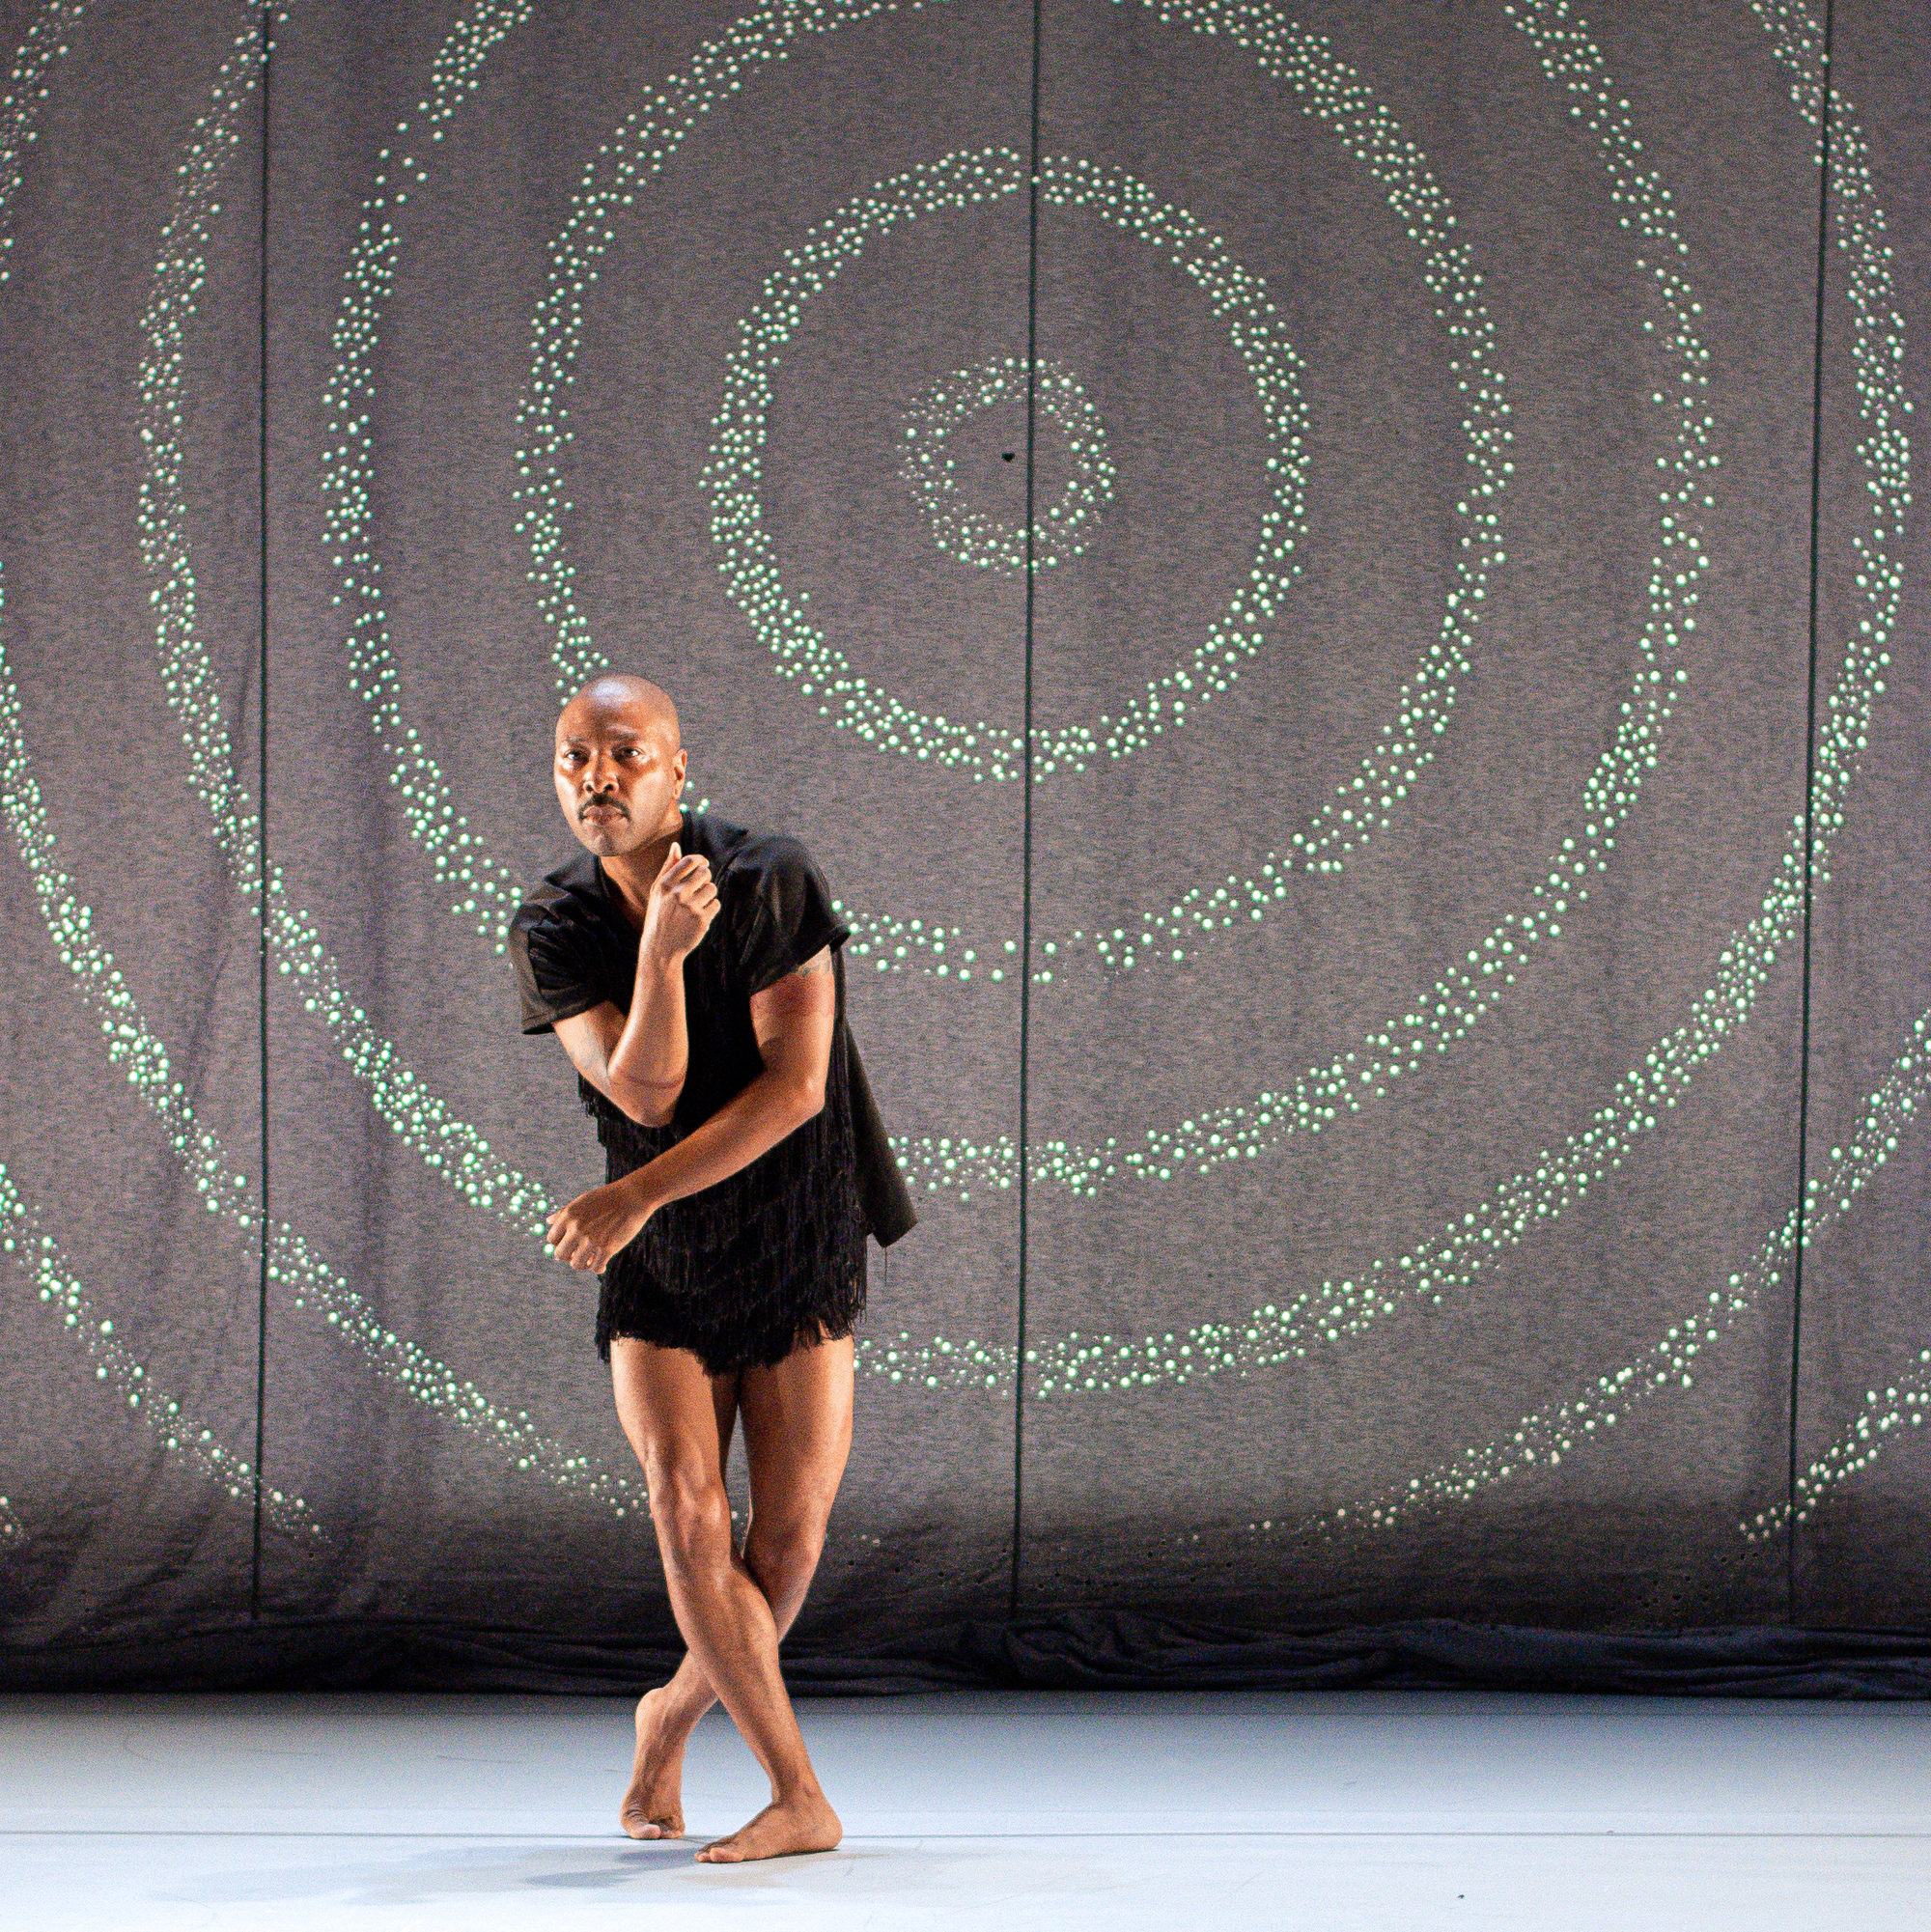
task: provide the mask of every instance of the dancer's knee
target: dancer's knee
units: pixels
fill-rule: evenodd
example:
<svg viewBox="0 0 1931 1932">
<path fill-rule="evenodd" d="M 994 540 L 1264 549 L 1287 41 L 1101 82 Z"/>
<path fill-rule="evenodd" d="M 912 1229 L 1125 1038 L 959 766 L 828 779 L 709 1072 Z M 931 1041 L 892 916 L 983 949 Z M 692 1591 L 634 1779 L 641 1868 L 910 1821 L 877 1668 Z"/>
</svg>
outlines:
<svg viewBox="0 0 1931 1932">
<path fill-rule="evenodd" d="M 801 1592 L 809 1583 L 819 1562 L 826 1538 L 826 1522 L 821 1516 L 770 1523 L 764 1515 L 754 1514 L 744 1544 L 744 1559 L 769 1600 L 776 1603 L 793 1592 Z"/>
<path fill-rule="evenodd" d="M 688 1571 L 729 1560 L 733 1542 L 729 1498 L 722 1485 L 709 1474 L 687 1473 L 673 1468 L 658 1473 L 651 1483 L 651 1508 L 664 1563 Z"/>
</svg>

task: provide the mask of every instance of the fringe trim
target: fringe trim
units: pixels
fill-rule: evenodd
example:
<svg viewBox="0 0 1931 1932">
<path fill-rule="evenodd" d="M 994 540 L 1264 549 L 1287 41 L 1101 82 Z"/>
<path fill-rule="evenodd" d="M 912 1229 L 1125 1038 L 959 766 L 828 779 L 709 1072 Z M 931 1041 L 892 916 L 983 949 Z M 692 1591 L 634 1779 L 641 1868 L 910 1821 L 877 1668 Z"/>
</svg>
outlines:
<svg viewBox="0 0 1931 1932">
<path fill-rule="evenodd" d="M 802 1342 L 850 1335 L 865 1304 L 867 1225 L 858 1191 L 848 1086 L 835 1076 L 821 1112 L 736 1175 L 660 1209 L 634 1241 L 611 1259 L 601 1278 L 597 1342 L 606 1359 L 610 1338 L 623 1334 L 697 1354 L 711 1374 L 780 1361 Z M 651 1127 L 634 1122 L 581 1078 L 578 1098 L 597 1122 L 611 1180 L 632 1171 L 684 1136 L 679 1126 Z"/>
<path fill-rule="evenodd" d="M 774 1366 L 801 1346 L 852 1335 L 865 1308 L 867 1288 L 865 1255 L 861 1247 L 854 1267 L 844 1279 L 831 1282 L 807 1301 L 787 1300 L 764 1308 L 716 1317 L 704 1303 L 656 1293 L 648 1282 L 626 1282 L 605 1276 L 600 1299 L 596 1336 L 599 1355 L 607 1362 L 613 1339 L 627 1337 L 696 1354 L 709 1375 L 732 1373 L 752 1365 Z"/>
</svg>

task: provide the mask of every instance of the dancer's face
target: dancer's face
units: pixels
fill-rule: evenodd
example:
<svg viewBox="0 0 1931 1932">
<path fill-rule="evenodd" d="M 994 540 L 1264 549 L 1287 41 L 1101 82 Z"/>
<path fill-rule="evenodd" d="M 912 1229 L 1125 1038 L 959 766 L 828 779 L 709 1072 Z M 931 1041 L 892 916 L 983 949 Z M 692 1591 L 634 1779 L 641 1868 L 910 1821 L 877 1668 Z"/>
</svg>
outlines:
<svg viewBox="0 0 1931 1932">
<path fill-rule="evenodd" d="M 605 857 L 627 854 L 676 828 L 687 757 L 668 723 L 641 699 L 595 686 L 573 699 L 558 720 L 555 742 L 554 781 L 560 805 L 575 836 L 588 850 Z"/>
</svg>

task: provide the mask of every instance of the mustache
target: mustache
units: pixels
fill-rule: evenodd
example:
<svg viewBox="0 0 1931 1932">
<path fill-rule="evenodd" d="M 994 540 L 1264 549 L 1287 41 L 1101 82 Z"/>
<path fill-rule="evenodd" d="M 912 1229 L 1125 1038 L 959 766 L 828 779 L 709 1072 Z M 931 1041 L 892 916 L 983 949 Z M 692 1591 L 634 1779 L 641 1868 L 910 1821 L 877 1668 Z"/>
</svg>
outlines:
<svg viewBox="0 0 1931 1932">
<path fill-rule="evenodd" d="M 585 800 L 579 807 L 578 815 L 581 820 L 592 807 L 605 807 L 614 810 L 624 817 L 630 817 L 628 810 L 617 798 L 606 797 L 594 797 Z"/>
</svg>

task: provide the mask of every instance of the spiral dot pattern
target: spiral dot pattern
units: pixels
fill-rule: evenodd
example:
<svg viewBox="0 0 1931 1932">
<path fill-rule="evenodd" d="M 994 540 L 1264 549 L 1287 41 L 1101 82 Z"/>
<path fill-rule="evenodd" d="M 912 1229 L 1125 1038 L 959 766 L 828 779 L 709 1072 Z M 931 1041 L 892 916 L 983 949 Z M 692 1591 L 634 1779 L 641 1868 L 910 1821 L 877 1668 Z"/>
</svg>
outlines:
<svg viewBox="0 0 1931 1932">
<path fill-rule="evenodd" d="M 93 931 L 93 916 L 53 859 L 53 833 L 20 730 L 20 701 L 0 630 L 0 808 L 30 878 L 51 940 L 87 1004 L 98 1014 L 108 1058 L 168 1134 L 170 1153 L 208 1211 L 243 1233 L 259 1229 L 259 1190 L 234 1163 L 219 1139 L 200 1123 L 165 1047 L 149 1026 L 115 957 Z M 305 1240 L 285 1222 L 270 1222 L 267 1232 L 269 1280 L 295 1309 L 309 1308 L 376 1371 L 452 1422 L 490 1442 L 513 1465 L 590 1494 L 621 1515 L 636 1503 L 636 1486 L 542 1436 L 524 1413 L 505 1414 L 476 1386 L 428 1351 L 381 1324 L 365 1300 L 313 1253 Z"/>
<path fill-rule="evenodd" d="M 765 283 L 757 308 L 742 322 L 701 482 L 712 506 L 711 529 L 727 593 L 804 697 L 819 696 L 818 715 L 871 744 L 969 773 L 975 781 L 1014 779 L 1025 766 L 1022 738 L 1003 726 L 934 716 L 882 690 L 854 667 L 779 577 L 761 490 L 766 424 L 784 350 L 809 306 L 874 239 L 933 211 L 966 211 L 1027 191 L 1027 161 L 1008 149 L 953 154 L 882 182 L 816 226 Z M 1044 205 L 1091 210 L 1146 242 L 1199 286 L 1217 316 L 1228 321 L 1269 427 L 1274 502 L 1263 514 L 1249 580 L 1186 663 L 1153 682 L 1117 715 L 1033 733 L 1035 780 L 1144 748 L 1235 681 L 1240 663 L 1256 653 L 1299 563 L 1293 552 L 1304 534 L 1305 419 L 1298 382 L 1300 356 L 1275 328 L 1266 284 L 1236 263 L 1197 218 L 1120 171 L 1055 156 L 1039 162 L 1038 192 Z"/>
<path fill-rule="evenodd" d="M 1667 192 L 1640 160 L 1641 146 L 1585 25 L 1566 4 L 1504 9 L 1536 47 L 1546 72 L 1572 96 L 1575 114 L 1600 145 L 1620 222 L 1647 251 L 1637 263 L 1653 279 L 1662 312 L 1659 351 L 1676 363 L 1676 383 L 1651 393 L 1669 429 L 1675 459 L 1663 458 L 1662 542 L 1652 567 L 1649 625 L 1638 647 L 1645 659 L 1617 742 L 1621 757 L 1586 801 L 1595 807 L 1580 837 L 1566 837 L 1527 916 L 1538 922 L 1531 934 L 1498 928 L 1485 948 L 1469 952 L 1469 971 L 1437 985 L 1452 994 L 1383 1029 L 1380 1057 L 1359 1065 L 1354 1053 L 1333 1064 L 1328 1090 L 1302 1088 L 1279 1112 L 1242 1107 L 1185 1121 L 1179 1129 L 1148 1134 L 1149 1147 L 1089 1149 L 1049 1142 L 1040 1172 L 1079 1191 L 1132 1172 L 1166 1179 L 1255 1154 L 1299 1131 L 1317 1132 L 1370 1098 L 1385 1098 L 1405 1055 L 1411 1072 L 1428 1046 L 1443 1052 L 1514 981 L 1520 947 L 1562 931 L 1548 915 L 1587 901 L 1586 879 L 1607 869 L 1620 817 L 1635 801 L 1642 770 L 1655 768 L 1657 736 L 1682 671 L 1665 680 L 1661 655 L 1693 630 L 1699 579 L 1707 566 L 1697 510 L 1712 503 L 1695 491 L 1716 462 L 1703 398 L 1707 359 L 1691 321 L 1699 311 L 1677 264 L 1687 250 L 1677 235 Z M 1397 1286 L 1372 1278 L 1388 1272 L 1385 1260 L 1289 1307 L 1265 1309 L 1269 1321 L 1174 1332 L 1132 1345 L 1074 1336 L 1038 1356 L 1042 1392 L 1189 1380 L 1200 1373 L 1280 1360 L 1305 1352 L 1304 1343 L 1337 1342 L 1403 1299 L 1467 1285 L 1483 1264 L 1604 1181 L 1688 1084 L 1693 1069 L 1718 1052 L 1725 1036 L 1746 1022 L 1780 947 L 1787 947 L 1803 883 L 1800 841 L 1766 894 L 1761 913 L 1726 948 L 1686 1022 L 1633 1071 L 1584 1128 L 1438 1238 L 1394 1261 Z M 1830 835 L 1843 824 L 1843 807 L 1884 678 L 1901 597 L 1901 572 L 1889 554 L 1910 500 L 1906 417 L 1911 406 L 1901 393 L 1902 326 L 1892 309 L 1882 215 L 1874 200 L 1861 134 L 1846 104 L 1833 98 L 1831 154 L 1837 246 L 1849 254 L 1859 406 L 1868 432 L 1860 451 L 1871 479 L 1873 524 L 1854 537 L 1865 607 L 1828 699 L 1818 750 L 1813 883 L 1829 882 Z M 399 239 L 391 217 L 429 178 L 412 146 L 384 151 L 385 173 L 368 206 L 337 344 L 345 356 L 332 390 L 330 477 L 340 517 L 329 532 L 345 548 L 336 556 L 352 614 L 351 666 L 385 743 L 391 744 L 410 824 L 436 860 L 438 876 L 458 889 L 455 910 L 477 919 L 479 933 L 501 932 L 489 911 L 516 903 L 491 894 L 490 861 L 449 802 L 432 759 L 401 715 L 375 563 L 366 546 L 370 469 L 358 467 L 369 452 L 366 377 L 379 297 L 388 291 Z M 5 767 L 7 816 L 57 943 L 102 1020 L 110 1054 L 175 1134 L 175 1148 L 210 1208 L 247 1228 L 251 1204 L 247 1184 L 230 1168 L 218 1144 L 200 1129 L 109 955 L 90 934 L 91 916 L 53 863 L 51 839 L 19 735 L 17 695 L 0 648 L 0 761 Z M 471 1427 L 492 1432 L 513 1448 L 535 1447 L 519 1466 L 544 1467 L 574 1482 L 583 1477 L 583 1462 L 514 1430 L 474 1388 L 400 1339 L 376 1329 L 357 1300 L 316 1264 L 290 1230 L 271 1232 L 275 1278 L 314 1298 L 332 1326 L 348 1327 L 385 1373 L 396 1375 Z M 212 700 L 205 712 L 212 732 L 183 727 L 194 770 L 243 890 L 262 908 L 286 970 L 315 977 L 323 994 L 310 1002 L 326 1021 L 363 1021 L 329 975 L 313 932 L 297 913 L 286 924 L 277 913 L 278 880 L 262 878 L 258 830 Z M 1292 65 L 1304 49 L 1271 9 L 1200 7 L 1157 7 L 1161 16 L 1204 32 L 1219 32 L 1259 53 L 1263 67 L 1315 97 L 1310 107 L 1380 152 L 1393 169 L 1404 158 L 1400 132 L 1346 70 L 1308 54 L 1306 68 Z M 155 445 L 143 496 L 144 549 L 157 577 L 158 641 L 184 716 L 190 717 L 206 673 L 192 654 L 193 580 L 186 550 L 176 551 L 158 505 L 180 480 L 179 417 L 164 390 L 148 399 L 155 411 L 142 425 Z M 529 14 L 528 7 L 482 7 L 465 16 L 438 57 L 417 127 L 434 144 L 460 100 L 471 93 L 490 48 Z M 1461 512 L 1474 518 L 1462 587 L 1470 607 L 1481 602 L 1487 567 L 1505 560 L 1494 549 L 1493 498 L 1506 474 L 1506 407 L 1480 356 L 1464 367 L 1495 385 L 1481 389 L 1469 414 L 1497 460 L 1490 489 L 1474 490 Z M 990 1381 L 1013 1368 L 1009 1354 L 940 1338 L 916 1342 L 903 1333 L 895 1346 L 870 1345 L 866 1360 L 882 1374 L 966 1383 Z M 190 316 L 198 258 L 184 245 L 189 229 L 171 227 L 157 269 L 157 298 L 145 319 L 157 365 L 181 353 L 177 323 Z M 1792 98 L 1813 124 L 1823 98 L 1815 25 L 1800 8 L 1759 5 L 1755 9 L 1771 34 L 1777 58 L 1793 73 Z M 1186 939 L 1192 944 L 1266 910 L 1266 900 L 1283 896 L 1281 880 L 1264 869 L 1243 904 L 1239 880 L 1190 900 Z M 1017 1175 L 1008 1150 L 943 1138 L 923 1145 L 953 1185 L 1010 1186 Z M 218 128 L 188 152 L 183 195 L 202 194 L 208 214 L 220 211 L 210 197 L 225 155 Z M 0 102 L 0 207 L 12 191 L 5 175 L 32 128 L 16 88 Z M 1361 798 L 1339 808 L 1332 842 L 1342 853 L 1379 827 L 1370 805 L 1390 806 L 1396 792 L 1377 800 Z M 1116 969 L 1127 970 L 1155 950 L 1143 933 L 1136 947 L 1122 931 L 1105 948 L 1075 935 Z M 1418 240 L 1441 241 L 1454 219 L 1424 196 L 1415 202 L 1410 231 Z M 1453 703 L 1448 672 L 1468 667 L 1452 646 L 1442 646 L 1439 689 L 1422 696 L 1404 690 L 1412 710 Z M 953 942 L 962 960 L 973 957 L 960 930 L 908 922 L 918 937 L 907 954 Z M 238 101 L 253 83 L 246 62 L 222 73 L 214 102 Z M 16 59 L 9 88 L 28 71 L 30 49 L 42 70 L 66 45 L 51 34 Z M 1685 1363 L 1713 1337 L 1685 1329 L 1666 1366 Z M 1273 863 L 1279 872 L 1291 863 L 1333 870 L 1338 854 L 1322 848 Z M 434 1165 L 442 1125 L 432 1116 L 411 1143 Z M 366 1042 L 375 1078 L 387 1078 L 394 1062 L 388 1048 L 369 1033 Z M 857 17 L 880 10 L 789 9 L 792 27 L 804 15 Z M 520 1178 L 486 1168 L 487 1185 L 510 1198 Z M 414 1077 L 397 1069 L 392 1091 L 412 1106 Z M 34 28 L 77 17 L 79 8 L 46 10 Z M 457 1135 L 456 1145 L 477 1157 L 465 1171 L 470 1182 L 487 1154 Z M 743 50 L 734 43 L 712 64 L 721 73 Z M 482 1187 L 463 1187 L 464 1197 L 494 1211 Z M 1452 635 L 1464 642 L 1476 613 L 1469 609 Z M 672 77 L 686 106 L 692 98 L 686 81 Z M 1847 1179 L 1841 1207 L 1848 1208 L 1858 1190 Z M 1369 790 L 1365 776 L 1351 787 L 1357 796 Z M 411 130 L 406 120 L 398 125 L 399 140 Z"/>
<path fill-rule="evenodd" d="M 958 428 L 988 408 L 1026 396 L 1026 360 L 1008 356 L 980 367 L 953 372 L 912 401 L 902 418 L 903 449 L 899 471 L 924 514 L 936 544 L 962 563 L 1002 575 L 1024 575 L 1030 556 L 1034 569 L 1049 568 L 1082 553 L 1113 494 L 1117 479 L 1101 415 L 1073 371 L 1057 361 L 1041 361 L 1033 366 L 1036 415 L 1061 438 L 1071 472 L 1058 499 L 1033 518 L 1029 552 L 1027 533 L 973 508 L 962 492 L 951 442 Z"/>
<path fill-rule="evenodd" d="M 0 1247 L 26 1274 L 70 1339 L 78 1344 L 94 1366 L 94 1379 L 141 1421 L 170 1458 L 182 1462 L 224 1489 L 232 1499 L 253 1505 L 256 1472 L 250 1462 L 229 1450 L 212 1428 L 200 1421 L 174 1393 L 157 1384 L 116 1330 L 112 1318 L 102 1317 L 52 1236 L 42 1232 L 39 1209 L 20 1194 L 4 1164 L 0 1162 Z M 322 1540 L 322 1527 L 300 1496 L 265 1486 L 262 1492 L 264 1519 L 275 1527 L 307 1540 Z"/>
<path fill-rule="evenodd" d="M 35 15 L 6 75 L 6 92 L 0 95 L 0 210 L 11 206 L 19 185 L 25 151 L 37 141 L 39 113 L 50 91 L 49 71 L 70 50 L 71 36 L 85 11 L 84 0 L 56 0 Z M 0 233 L 0 286 L 13 279 L 9 258 L 14 241 L 11 234 Z"/>
<path fill-rule="evenodd" d="M 1513 1479 L 1553 1471 L 1570 1459 L 1611 1441 L 1613 1431 L 1652 1398 L 1692 1389 L 1711 1354 L 1733 1337 L 1742 1318 L 1757 1313 L 1785 1286 L 1797 1249 L 1799 1218 L 1795 1209 L 1763 1238 L 1748 1264 L 1678 1316 L 1644 1353 L 1598 1376 L 1584 1392 L 1526 1414 L 1496 1439 L 1356 1502 L 1291 1523 L 1249 1525 L 1250 1528 L 1327 1537 L 1351 1529 L 1385 1529 L 1469 1500 Z M 1852 1144 L 1831 1148 L 1826 1172 L 1810 1178 L 1803 1245 L 1806 1254 L 1847 1213 L 1922 1118 L 1931 1090 L 1931 1012 L 1916 1021 L 1909 1045 L 1885 1081 L 1862 1105 Z M 1788 1511 L 1780 1505 L 1740 1526 L 1750 1540 L 1761 1541 L 1780 1528 Z M 1802 1494 L 1828 1464 L 1818 1463 L 1799 1481 Z M 1894 1419 L 1871 1430 L 1872 1441 L 1896 1424 Z M 1898 1412 L 1915 1418 L 1920 1400 Z"/>
<path fill-rule="evenodd" d="M 1804 902 L 1804 822 L 1800 815 L 1757 915 L 1721 949 L 1687 1019 L 1616 1083 L 1605 1107 L 1421 1245 L 1235 1318 L 1150 1335 L 1071 1335 L 1029 1352 L 1042 1393 L 1127 1389 L 1282 1365 L 1352 1337 L 1414 1297 L 1437 1304 L 1605 1184 L 1675 1106 L 1696 1074 L 1751 1017 L 1764 985 L 1800 934 Z M 1887 670 L 1901 604 L 1902 574 L 1888 552 L 1910 502 L 1908 400 L 1902 393 L 1903 323 L 1893 309 L 1889 252 L 1861 132 L 1847 102 L 1833 114 L 1833 219 L 1849 266 L 1854 361 L 1872 523 L 1852 536 L 1863 606 L 1821 710 L 1812 801 L 1811 882 L 1828 884 L 1830 857 Z M 1282 1092 L 1148 1132 L 1143 1144 L 1045 1142 L 1032 1175 L 1085 1193 L 1127 1177 L 1165 1180 L 1250 1159 L 1386 1097 L 1430 1049 L 1442 1052 L 1512 985 L 1524 945 L 1560 934 L 1569 900 L 1587 901 L 1586 878 L 1607 869 L 1613 839 L 1597 820 L 1592 840 L 1566 839 L 1536 896 L 1546 902 L 1531 925 L 1498 928 L 1457 974 L 1365 1046 Z M 1618 196 L 1647 244 L 1673 239 L 1668 257 L 1684 253 L 1667 192 L 1637 162 L 1642 148 L 1585 23 L 1567 6 L 1504 9 L 1590 123 Z M 905 1157 L 927 1185 L 1011 1186 L 1017 1175 L 1012 1142 L 906 1140 Z M 1793 75 L 1793 98 L 1816 125 L 1818 35 L 1805 41 L 1786 11 L 1765 10 L 1776 57 Z M 1718 462 L 1697 413 L 1680 409 L 1678 461 L 1693 476 Z M 1654 278 L 1688 319 L 1695 301 L 1666 260 Z M 1655 761 L 1633 703 L 1624 708 L 1631 753 L 1645 767 Z M 1671 584 L 1672 607 L 1689 623 L 1686 585 Z M 1653 588 L 1652 620 L 1660 626 L 1662 606 Z M 947 1338 L 951 1352 L 975 1345 Z"/>
</svg>

